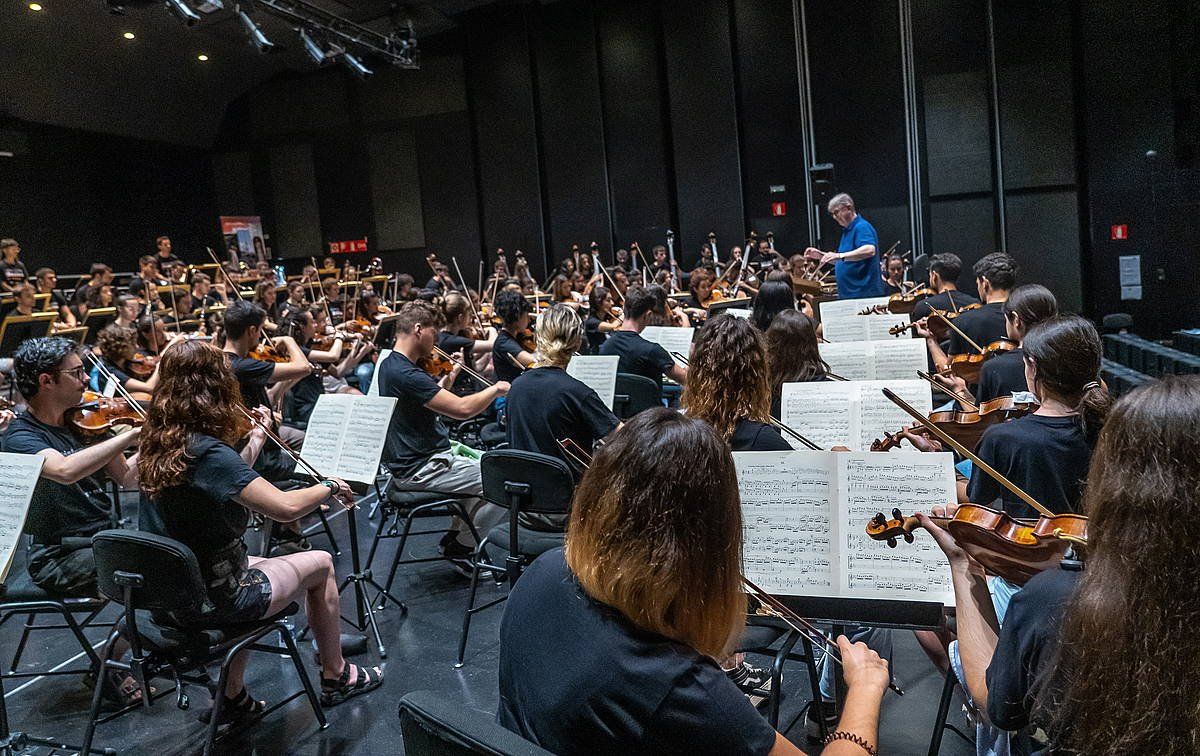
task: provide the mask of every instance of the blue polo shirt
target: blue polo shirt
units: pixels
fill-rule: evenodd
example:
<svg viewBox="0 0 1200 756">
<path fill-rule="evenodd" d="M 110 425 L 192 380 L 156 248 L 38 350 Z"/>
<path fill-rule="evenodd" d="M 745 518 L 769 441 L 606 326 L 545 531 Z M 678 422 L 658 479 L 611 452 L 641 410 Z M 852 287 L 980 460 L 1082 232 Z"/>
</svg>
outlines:
<svg viewBox="0 0 1200 756">
<path fill-rule="evenodd" d="M 857 260 L 846 260 L 835 262 L 835 272 L 839 299 L 865 298 L 884 295 L 884 291 L 879 260 L 880 255 L 878 237 L 875 228 L 859 213 L 842 232 L 837 251 L 848 252 L 867 244 L 874 245 L 876 252 L 870 257 Z"/>
</svg>

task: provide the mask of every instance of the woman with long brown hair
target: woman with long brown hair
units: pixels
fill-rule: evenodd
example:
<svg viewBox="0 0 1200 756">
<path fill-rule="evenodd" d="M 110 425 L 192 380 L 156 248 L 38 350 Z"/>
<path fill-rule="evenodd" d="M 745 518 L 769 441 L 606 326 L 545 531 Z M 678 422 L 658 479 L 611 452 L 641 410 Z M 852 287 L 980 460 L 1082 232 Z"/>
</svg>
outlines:
<svg viewBox="0 0 1200 756">
<path fill-rule="evenodd" d="M 742 521 L 735 469 L 728 445 L 708 424 L 661 407 L 635 415 L 597 454 L 575 493 L 565 548 L 549 551 L 532 563 L 512 590 L 501 625 L 499 722 L 555 753 L 716 753 L 799 754 L 795 746 L 773 730 L 713 661 L 730 653 L 745 621 L 746 599 L 741 587 Z M 862 755 L 863 749 L 849 737 L 874 745 L 880 700 L 888 684 L 887 664 L 864 646 L 839 638 L 849 688 L 838 738 L 823 751 L 830 756 Z"/>
<path fill-rule="evenodd" d="M 816 326 L 812 319 L 803 313 L 795 310 L 785 310 L 775 316 L 765 334 L 766 349 L 769 361 L 771 396 L 771 413 L 776 419 L 780 417 L 782 384 L 792 382 L 830 381 L 830 367 L 820 356 Z"/>
<path fill-rule="evenodd" d="M 330 706 L 377 687 L 382 681 L 382 671 L 350 664 L 342 658 L 339 628 L 339 600 L 332 559 L 328 553 L 315 550 L 266 559 L 249 558 L 243 537 L 248 509 L 278 522 L 291 522 L 333 501 L 347 501 L 352 492 L 342 480 L 328 479 L 310 486 L 284 492 L 257 474 L 233 448 L 247 432 L 239 385 L 223 354 L 217 347 L 201 341 L 184 341 L 164 353 L 159 368 L 159 386 L 141 434 L 140 484 L 160 519 L 163 534 L 185 543 L 195 554 L 208 589 L 204 610 L 194 615 L 173 617 L 179 624 L 208 627 L 255 620 L 281 611 L 294 600 L 304 603 L 320 654 L 322 702 Z M 225 690 L 225 712 L 231 722 L 263 710 L 264 704 L 249 697 L 243 683 L 244 657 L 232 664 Z M 266 436 L 256 424 L 248 442 L 251 458 L 260 450 Z"/>
<path fill-rule="evenodd" d="M 1194 575 L 1200 570 L 1200 552 L 1189 546 L 1196 528 L 1195 504 L 1200 485 L 1200 438 L 1195 431 L 1195 418 L 1200 411 L 1200 377 L 1171 375 L 1119 399 L 1100 433 L 1085 489 L 1083 512 L 1089 516 L 1088 544 L 1082 566 L 1068 562 L 1034 576 L 1012 600 L 1002 626 L 997 621 L 982 572 L 947 532 L 924 520 L 950 561 L 957 600 L 958 648 L 964 683 L 972 699 L 992 724 L 1007 731 L 1042 729 L 1049 735 L 1050 752 L 1077 754 L 1195 754 L 1200 740 L 1200 689 L 1195 680 L 1200 654 L 1192 628 L 1200 595 Z"/>
<path fill-rule="evenodd" d="M 690 416 L 706 421 L 729 443 L 733 451 L 757 451 L 790 450 L 790 446 L 770 422 L 770 388 L 767 358 L 762 336 L 749 320 L 722 313 L 709 321 L 701 330 L 694 344 L 689 366 L 688 380 L 681 398 L 681 405 Z"/>
</svg>

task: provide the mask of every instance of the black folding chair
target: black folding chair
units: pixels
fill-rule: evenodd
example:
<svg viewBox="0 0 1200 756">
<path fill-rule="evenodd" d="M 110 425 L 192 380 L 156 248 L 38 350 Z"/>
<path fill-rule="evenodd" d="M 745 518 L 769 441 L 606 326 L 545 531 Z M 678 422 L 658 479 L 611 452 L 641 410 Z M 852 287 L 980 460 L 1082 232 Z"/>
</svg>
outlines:
<svg viewBox="0 0 1200 756">
<path fill-rule="evenodd" d="M 626 420 L 646 409 L 662 406 L 662 387 L 655 381 L 644 376 L 619 372 L 616 377 L 613 406 L 613 412 L 619 419 Z"/>
<path fill-rule="evenodd" d="M 471 756 L 475 754 L 486 754 L 490 756 L 551 756 L 549 752 L 497 724 L 493 715 L 464 707 L 461 701 L 445 699 L 429 691 L 415 691 L 405 695 L 400 701 L 399 715 L 406 756 Z"/>
<path fill-rule="evenodd" d="M 536 530 L 521 524 L 521 515 L 566 516 L 569 512 L 574 483 L 569 469 L 561 459 L 534 452 L 505 449 L 484 453 L 481 462 L 483 495 L 486 500 L 509 509 L 508 521 L 497 524 L 479 545 L 472 561 L 471 585 L 459 645 L 457 666 L 462 667 L 472 615 L 505 601 L 507 594 L 478 607 L 474 606 L 480 575 L 485 570 L 504 575 L 504 580 L 511 589 L 527 565 L 541 554 L 563 545 L 566 530 L 559 532 Z M 489 560 L 488 548 L 504 548 L 503 565 Z"/>
<path fill-rule="evenodd" d="M 146 533 L 107 529 L 92 537 L 100 593 L 123 606 L 123 616 L 115 625 L 103 652 L 99 678 L 112 668 L 132 673 L 142 693 L 141 700 L 105 716 L 100 715 L 100 685 L 96 686 L 82 751 L 87 752 L 98 726 L 142 706 L 148 710 L 154 701 L 147 682 L 152 678 L 168 675 L 174 680 L 177 706 L 184 710 L 190 706 L 184 683 L 202 684 L 210 690 L 214 703 L 203 752 L 209 755 L 217 738 L 228 667 L 236 655 L 244 651 L 256 651 L 291 657 L 303 689 L 271 706 L 253 720 L 258 720 L 301 696 L 306 696 L 322 730 L 328 725 L 291 633 L 282 619 L 299 611 L 296 602 L 275 615 L 250 622 L 213 627 L 181 627 L 167 622 L 164 613 L 198 613 L 207 593 L 196 557 L 186 545 L 169 538 Z M 107 659 L 118 636 L 123 634 L 132 648 L 129 662 Z M 214 685 L 206 667 L 219 662 L 218 681 Z M 283 645 L 264 645 L 262 639 L 276 633 Z"/>
</svg>

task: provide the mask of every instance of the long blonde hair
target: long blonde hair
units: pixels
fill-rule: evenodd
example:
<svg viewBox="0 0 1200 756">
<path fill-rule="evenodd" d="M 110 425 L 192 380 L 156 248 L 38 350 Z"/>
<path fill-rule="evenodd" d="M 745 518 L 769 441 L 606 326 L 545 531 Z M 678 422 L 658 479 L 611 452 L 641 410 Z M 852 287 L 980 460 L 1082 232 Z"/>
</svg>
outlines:
<svg viewBox="0 0 1200 756">
<path fill-rule="evenodd" d="M 642 411 L 623 426 L 595 457 L 576 490 L 566 537 L 566 561 L 585 592 L 592 598 L 617 610 L 637 627 L 675 640 L 715 659 L 725 656 L 745 621 L 746 600 L 741 585 L 742 547 L 742 520 L 735 468 L 729 447 L 708 424 L 664 407 Z"/>
<path fill-rule="evenodd" d="M 581 320 L 574 309 L 564 304 L 555 304 L 542 313 L 537 320 L 536 329 L 536 346 L 539 357 L 539 363 L 548 363 L 558 367 L 565 367 L 581 345 L 583 332 Z"/>
</svg>

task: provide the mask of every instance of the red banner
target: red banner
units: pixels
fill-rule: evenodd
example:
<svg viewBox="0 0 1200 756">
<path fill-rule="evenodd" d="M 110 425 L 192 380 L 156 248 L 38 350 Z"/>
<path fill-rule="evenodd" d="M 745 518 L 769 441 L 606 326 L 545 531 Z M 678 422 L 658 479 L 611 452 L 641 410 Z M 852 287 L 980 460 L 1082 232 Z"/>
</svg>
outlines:
<svg viewBox="0 0 1200 756">
<path fill-rule="evenodd" d="M 329 254 L 364 253 L 368 251 L 367 244 L 367 238 L 365 237 L 360 239 L 329 242 Z"/>
</svg>

